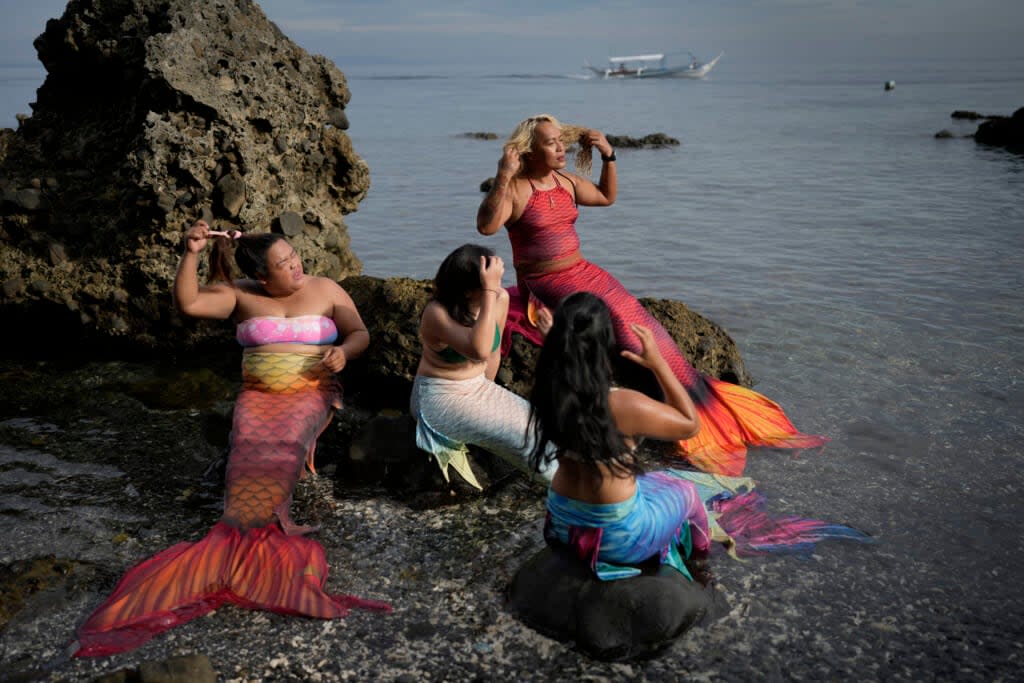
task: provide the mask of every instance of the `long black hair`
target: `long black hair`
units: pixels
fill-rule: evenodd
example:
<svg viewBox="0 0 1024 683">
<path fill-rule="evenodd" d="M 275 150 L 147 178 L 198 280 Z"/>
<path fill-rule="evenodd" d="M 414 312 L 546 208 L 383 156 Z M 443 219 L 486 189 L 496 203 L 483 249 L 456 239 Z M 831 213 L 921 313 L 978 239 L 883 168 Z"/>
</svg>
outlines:
<svg viewBox="0 0 1024 683">
<path fill-rule="evenodd" d="M 530 427 L 535 438 L 529 464 L 538 471 L 561 453 L 571 451 L 578 460 L 595 466 L 595 475 L 600 478 L 602 473 L 596 466 L 603 463 L 616 476 L 639 473 L 641 469 L 617 429 L 610 410 L 608 396 L 612 387 L 613 371 L 612 355 L 617 349 L 609 308 L 601 298 L 586 292 L 579 292 L 565 299 L 556 310 L 552 327 L 545 339 L 536 367 L 534 384 L 530 397 L 531 408 Z M 555 443 L 556 449 L 549 449 L 548 443 Z"/>
<path fill-rule="evenodd" d="M 283 235 L 272 233 L 246 233 L 235 239 L 222 236 L 215 237 L 210 257 L 210 282 L 221 281 L 229 282 L 234 280 L 232 261 L 247 278 L 258 279 L 268 273 L 266 257 L 268 251 L 277 241 L 285 239 Z"/>
<path fill-rule="evenodd" d="M 446 257 L 440 266 L 434 279 L 434 291 L 433 298 L 441 304 L 452 319 L 466 326 L 472 326 L 474 320 L 469 309 L 469 296 L 471 291 L 482 289 L 480 274 L 480 257 L 494 257 L 494 252 L 488 248 L 473 244 L 466 244 L 457 248 Z"/>
</svg>

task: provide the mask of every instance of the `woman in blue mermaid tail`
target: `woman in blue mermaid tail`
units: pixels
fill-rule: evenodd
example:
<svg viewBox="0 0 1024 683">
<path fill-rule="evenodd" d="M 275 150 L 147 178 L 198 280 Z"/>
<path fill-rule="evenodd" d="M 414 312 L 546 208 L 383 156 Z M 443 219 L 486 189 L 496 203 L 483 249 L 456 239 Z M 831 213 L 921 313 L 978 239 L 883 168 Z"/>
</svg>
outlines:
<svg viewBox="0 0 1024 683">
<path fill-rule="evenodd" d="M 620 355 L 652 371 L 662 390 L 665 401 L 657 401 L 637 391 L 612 386 L 612 354 L 617 344 L 609 309 L 599 297 L 585 292 L 571 295 L 559 306 L 539 357 L 531 400 L 535 446 L 530 463 L 541 468 L 557 457 L 558 467 L 552 480 L 547 499 L 548 515 L 545 536 L 574 547 L 602 580 L 639 574 L 633 566 L 655 556 L 689 576 L 682 559 L 694 549 L 707 552 L 710 542 L 707 513 L 695 484 L 663 472 L 643 474 L 635 452 L 640 437 L 677 441 L 697 434 L 701 426 L 693 401 L 661 355 L 650 328 L 635 324 L 630 328 L 640 342 L 641 352 L 622 351 Z"/>
<path fill-rule="evenodd" d="M 645 437 L 669 441 L 690 438 L 700 430 L 700 417 L 691 397 L 662 355 L 652 330 L 640 324 L 630 326 L 641 352 L 621 351 L 621 356 L 650 370 L 660 385 L 664 401 L 612 384 L 612 355 L 618 347 L 609 308 L 600 297 L 582 291 L 566 298 L 556 311 L 537 364 L 535 384 L 531 394 L 531 425 L 535 446 L 529 460 L 534 467 L 547 467 L 557 458 L 558 467 L 548 491 L 545 536 L 549 541 L 569 545 L 600 579 L 611 580 L 640 574 L 637 565 L 655 557 L 690 577 L 683 560 L 694 552 L 708 552 L 712 540 L 723 542 L 732 554 L 755 554 L 780 551 L 809 551 L 816 542 L 827 538 L 868 539 L 863 533 L 845 526 L 794 517 L 770 517 L 764 510 L 764 500 L 750 479 L 672 469 L 644 474 L 636 456 L 637 441 Z"/>
<path fill-rule="evenodd" d="M 472 485 L 481 488 L 469 466 L 467 444 L 474 444 L 529 472 L 527 459 L 532 447 L 526 432 L 529 416 L 529 403 L 524 399 L 494 383 L 500 362 L 500 344 L 509 306 L 509 296 L 501 284 L 505 263 L 489 249 L 467 243 L 449 254 L 442 263 L 435 278 L 433 299 L 426 305 L 421 318 L 420 335 L 423 349 L 410 401 L 410 411 L 417 423 L 416 442 L 419 447 L 434 455 L 446 479 L 450 466 Z M 553 464 L 540 473 L 548 481 Z"/>
</svg>

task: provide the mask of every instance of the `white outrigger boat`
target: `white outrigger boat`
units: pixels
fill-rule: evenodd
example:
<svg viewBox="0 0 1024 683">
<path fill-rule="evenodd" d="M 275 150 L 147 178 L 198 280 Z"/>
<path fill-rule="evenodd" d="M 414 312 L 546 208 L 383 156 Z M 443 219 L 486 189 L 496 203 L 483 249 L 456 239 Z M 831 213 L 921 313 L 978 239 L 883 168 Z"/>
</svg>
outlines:
<svg viewBox="0 0 1024 683">
<path fill-rule="evenodd" d="M 607 67 L 602 68 L 593 66 L 588 63 L 584 67 L 597 76 L 604 78 L 679 78 L 701 79 L 705 77 L 721 58 L 721 53 L 708 62 L 700 62 L 691 53 L 688 64 L 677 66 L 667 66 L 666 61 L 666 55 L 662 53 L 609 57 Z"/>
</svg>

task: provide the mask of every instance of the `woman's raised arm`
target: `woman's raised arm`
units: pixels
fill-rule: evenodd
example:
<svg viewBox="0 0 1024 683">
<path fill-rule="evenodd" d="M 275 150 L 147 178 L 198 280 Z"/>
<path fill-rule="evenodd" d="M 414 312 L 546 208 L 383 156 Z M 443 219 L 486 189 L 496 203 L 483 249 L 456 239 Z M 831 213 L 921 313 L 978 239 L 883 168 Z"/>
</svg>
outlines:
<svg viewBox="0 0 1024 683">
<path fill-rule="evenodd" d="M 237 304 L 237 297 L 234 287 L 228 283 L 200 286 L 198 279 L 198 256 L 206 246 L 209 238 L 209 225 L 201 220 L 191 226 L 186 233 L 185 240 L 186 249 L 179 263 L 173 287 L 173 295 L 175 304 L 182 313 L 196 318 L 227 319 L 232 315 Z"/>
</svg>

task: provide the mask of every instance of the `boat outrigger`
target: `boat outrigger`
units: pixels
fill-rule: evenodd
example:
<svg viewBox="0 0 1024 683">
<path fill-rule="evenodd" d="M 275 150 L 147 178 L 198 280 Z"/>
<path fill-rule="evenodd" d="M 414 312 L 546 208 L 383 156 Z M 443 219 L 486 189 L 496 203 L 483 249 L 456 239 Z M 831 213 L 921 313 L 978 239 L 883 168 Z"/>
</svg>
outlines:
<svg viewBox="0 0 1024 683">
<path fill-rule="evenodd" d="M 597 76 L 608 78 L 686 78 L 697 79 L 704 78 L 721 58 L 721 53 L 708 62 L 700 62 L 693 54 L 689 53 L 690 58 L 688 64 L 677 66 L 669 66 L 666 62 L 666 55 L 662 53 L 609 57 L 607 67 L 603 68 L 591 66 L 588 62 L 584 67 Z"/>
</svg>

